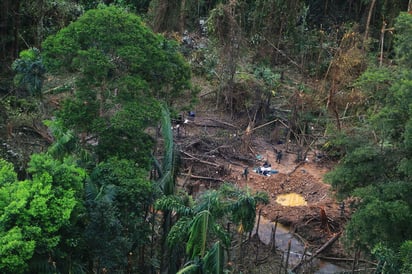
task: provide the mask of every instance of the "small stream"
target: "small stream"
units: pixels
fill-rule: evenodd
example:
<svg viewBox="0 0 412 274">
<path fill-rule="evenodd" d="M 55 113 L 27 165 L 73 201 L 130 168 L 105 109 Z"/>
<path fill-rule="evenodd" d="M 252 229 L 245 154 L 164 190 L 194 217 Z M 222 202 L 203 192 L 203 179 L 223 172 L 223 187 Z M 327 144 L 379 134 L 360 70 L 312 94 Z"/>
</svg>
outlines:
<svg viewBox="0 0 412 274">
<path fill-rule="evenodd" d="M 288 242 L 291 241 L 291 251 L 289 257 L 289 269 L 296 265 L 301 261 L 302 255 L 304 251 L 304 245 L 295 237 L 290 233 L 288 228 L 278 223 L 276 228 L 275 243 L 277 249 L 280 250 L 286 254 L 288 247 Z M 312 260 L 312 264 L 316 271 L 310 273 L 323 274 L 346 273 L 350 270 L 347 269 L 329 262 L 315 258 Z M 260 240 L 267 245 L 271 244 L 272 232 L 272 228 L 273 230 L 276 224 L 262 217 L 260 219 L 258 235 Z M 256 234 L 256 225 L 254 230 L 252 234 Z"/>
</svg>

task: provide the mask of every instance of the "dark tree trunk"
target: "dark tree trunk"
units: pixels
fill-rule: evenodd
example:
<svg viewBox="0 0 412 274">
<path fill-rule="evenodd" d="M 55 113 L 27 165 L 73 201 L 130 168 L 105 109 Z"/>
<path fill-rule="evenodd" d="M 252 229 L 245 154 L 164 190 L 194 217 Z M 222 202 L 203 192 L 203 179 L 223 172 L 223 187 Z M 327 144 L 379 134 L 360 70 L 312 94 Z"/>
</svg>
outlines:
<svg viewBox="0 0 412 274">
<path fill-rule="evenodd" d="M 155 32 L 174 31 L 180 31 L 180 25 L 179 21 L 182 17 L 181 10 L 181 4 L 182 6 L 181 0 L 162 0 L 159 1 L 155 11 L 155 15 L 153 29 L 154 27 Z"/>
<path fill-rule="evenodd" d="M 370 24 L 374 7 L 376 2 L 376 0 L 372 0 L 369 8 L 367 20 L 365 28 L 365 32 L 364 36 L 363 47 L 365 47 L 365 43 L 366 44 L 369 37 L 369 32 Z"/>
<path fill-rule="evenodd" d="M 10 7 L 10 2 L 9 0 L 5 0 L 1 2 L 0 11 L 0 41 L 1 47 L 0 56 L 1 60 L 5 59 L 7 55 L 6 52 L 7 50 L 6 43 L 8 35 L 8 25 L 9 27 L 8 20 L 8 15 Z"/>
<path fill-rule="evenodd" d="M 19 47 L 20 16 L 19 14 L 20 4 L 20 0 L 2 0 L 0 6 L 0 47 L 1 51 L 0 56 L 0 61 L 2 64 L 0 71 L 1 73 L 9 71 L 12 61 L 16 59 L 20 50 Z"/>
<path fill-rule="evenodd" d="M 13 38 L 14 36 L 13 44 L 11 52 L 13 53 L 13 59 L 17 58 L 20 50 L 19 43 L 20 20 L 20 11 L 19 13 L 20 7 L 20 2 L 19 0 L 15 0 L 17 1 L 13 2 L 14 6 L 12 9 L 12 13 L 14 14 L 11 14 L 13 22 Z"/>
</svg>

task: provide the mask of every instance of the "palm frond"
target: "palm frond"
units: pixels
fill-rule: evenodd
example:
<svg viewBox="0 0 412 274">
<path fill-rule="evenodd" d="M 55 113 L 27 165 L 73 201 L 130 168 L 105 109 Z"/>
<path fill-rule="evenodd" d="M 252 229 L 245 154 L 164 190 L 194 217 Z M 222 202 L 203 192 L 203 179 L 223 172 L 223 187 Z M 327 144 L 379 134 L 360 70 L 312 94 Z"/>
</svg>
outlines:
<svg viewBox="0 0 412 274">
<path fill-rule="evenodd" d="M 43 122 L 50 130 L 54 138 L 54 142 L 50 146 L 48 149 L 48 153 L 57 158 L 62 159 L 66 155 L 73 149 L 75 140 L 75 136 L 72 130 L 68 130 L 64 128 L 61 121 L 55 120 L 47 120 Z"/>
<path fill-rule="evenodd" d="M 257 204 L 261 204 L 260 203 L 265 205 L 269 204 L 269 197 L 267 192 L 256 192 L 254 196 L 254 198 Z"/>
<path fill-rule="evenodd" d="M 155 204 L 155 208 L 163 211 L 168 210 L 176 212 L 178 214 L 186 216 L 191 215 L 193 214 L 193 210 L 189 207 L 184 204 L 184 201 L 181 196 L 170 195 L 168 196 L 163 196 L 157 200 Z"/>
<path fill-rule="evenodd" d="M 86 201 L 93 201 L 95 199 L 99 192 L 97 185 L 89 180 L 88 179 L 85 183 L 85 189 Z"/>
<path fill-rule="evenodd" d="M 216 218 L 218 218 L 222 217 L 230 211 L 230 201 L 222 198 L 220 191 L 212 190 L 211 190 L 204 192 L 199 198 L 197 204 L 195 208 L 195 212 L 200 212 L 204 210 L 206 210 L 210 211 L 212 215 Z"/>
<path fill-rule="evenodd" d="M 224 249 L 221 242 L 217 240 L 213 245 L 209 251 L 208 251 L 203 260 L 203 273 L 212 273 L 216 274 L 223 273 L 225 260 Z"/>
<path fill-rule="evenodd" d="M 228 183 L 223 183 L 219 188 L 219 192 L 226 197 L 236 197 L 238 196 L 240 192 L 239 188 L 234 188 L 236 187 L 232 184 Z"/>
<path fill-rule="evenodd" d="M 98 196 L 95 198 L 97 199 L 101 197 L 101 198 L 110 203 L 112 203 L 114 200 L 116 195 L 117 189 L 115 185 L 109 184 L 111 185 L 106 185 L 101 187 Z"/>
<path fill-rule="evenodd" d="M 231 243 L 231 236 L 229 232 L 223 227 L 217 223 L 215 223 L 212 227 L 212 231 L 213 233 L 220 241 L 224 246 L 229 247 Z"/>
<path fill-rule="evenodd" d="M 165 195 L 173 194 L 175 186 L 174 175 L 174 151 L 173 136 L 170 115 L 169 111 L 165 105 L 161 105 L 161 113 L 162 133 L 164 141 L 164 156 L 162 166 L 163 176 L 160 178 L 159 183 Z"/>
<path fill-rule="evenodd" d="M 85 184 L 86 201 L 91 202 L 93 201 L 104 200 L 108 202 L 113 202 L 116 194 L 116 186 L 112 185 L 108 185 L 102 186 L 99 188 L 96 183 L 95 183 L 91 181 L 87 181 Z"/>
<path fill-rule="evenodd" d="M 184 247 L 184 244 L 187 238 L 188 238 L 191 221 L 191 218 L 185 217 L 181 217 L 172 227 L 169 232 L 167 236 L 167 242 L 169 246 L 169 247 L 173 248 L 179 245 Z"/>
<path fill-rule="evenodd" d="M 244 193 L 240 195 L 238 200 L 232 205 L 232 215 L 233 221 L 237 224 L 241 224 L 246 232 L 250 232 L 253 229 L 255 221 L 256 215 L 256 203 L 253 197 L 252 195 L 251 197 L 249 193 Z"/>
<path fill-rule="evenodd" d="M 182 269 L 177 272 L 177 274 L 195 274 L 200 272 L 200 266 L 201 265 L 192 263 L 186 266 Z"/>
<path fill-rule="evenodd" d="M 189 231 L 189 239 L 186 246 L 186 252 L 192 259 L 197 256 L 203 258 L 206 248 L 206 242 L 211 215 L 207 209 L 198 213 L 194 218 L 191 224 Z"/>
</svg>

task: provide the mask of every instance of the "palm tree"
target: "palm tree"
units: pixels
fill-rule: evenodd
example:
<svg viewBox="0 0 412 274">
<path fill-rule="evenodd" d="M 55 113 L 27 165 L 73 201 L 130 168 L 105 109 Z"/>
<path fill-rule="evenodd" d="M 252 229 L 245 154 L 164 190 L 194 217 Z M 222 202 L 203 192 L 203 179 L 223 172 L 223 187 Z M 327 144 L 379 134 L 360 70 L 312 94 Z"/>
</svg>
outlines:
<svg viewBox="0 0 412 274">
<path fill-rule="evenodd" d="M 25 88 L 29 91 L 31 95 L 38 95 L 41 99 L 42 93 L 42 89 L 44 77 L 46 70 L 41 57 L 40 52 L 37 48 L 30 48 L 30 49 L 22 51 L 19 56 L 20 58 L 15 60 L 12 65 L 12 68 L 16 73 L 14 80 L 17 85 Z"/>
<path fill-rule="evenodd" d="M 173 196 L 163 197 L 156 202 L 156 208 L 162 210 L 167 209 L 174 212 L 179 219 L 173 226 L 168 234 L 167 239 L 169 246 L 174 249 L 180 248 L 184 242 L 188 261 L 178 273 L 223 273 L 225 257 L 223 250 L 230 245 L 230 236 L 224 228 L 223 223 L 224 220 L 230 219 L 241 227 L 247 232 L 252 231 L 256 216 L 256 206 L 260 203 L 268 203 L 268 198 L 266 193 L 257 193 L 253 195 L 247 190 L 236 189 L 232 184 L 223 184 L 219 190 L 208 191 L 201 195 L 192 207 L 183 196 Z M 210 242 L 214 243 L 211 247 L 207 247 Z"/>
<path fill-rule="evenodd" d="M 164 195 L 173 195 L 175 190 L 175 181 L 178 167 L 177 162 L 177 156 L 175 147 L 174 147 L 172 127 L 171 124 L 170 112 L 166 106 L 162 104 L 161 107 L 161 124 L 162 134 L 164 141 L 164 152 L 163 159 L 161 167 L 157 164 L 160 177 L 158 183 Z M 156 160 L 155 163 L 158 163 Z"/>
<path fill-rule="evenodd" d="M 174 146 L 171 122 L 170 113 L 166 105 L 162 104 L 161 107 L 161 127 L 164 144 L 164 151 L 163 160 L 161 164 L 154 158 L 154 162 L 157 168 L 159 174 L 159 178 L 156 182 L 164 195 L 167 196 L 175 195 L 175 182 L 178 169 L 176 148 Z M 175 249 L 169 250 L 166 244 L 166 237 L 168 234 L 172 225 L 172 213 L 168 208 L 164 208 L 163 215 L 163 249 L 162 253 L 163 255 L 161 268 L 164 270 L 167 266 L 169 273 L 177 273 L 173 266 L 175 265 L 177 253 Z"/>
<path fill-rule="evenodd" d="M 232 219 L 235 224 L 239 225 L 242 231 L 249 232 L 253 230 L 255 222 L 256 216 L 256 208 L 258 204 L 269 204 L 269 198 L 266 192 L 259 192 L 252 194 L 249 188 L 244 189 L 246 190 L 237 189 L 229 185 L 222 189 L 228 199 L 232 199 L 232 203 L 230 208 L 232 215 Z"/>
<path fill-rule="evenodd" d="M 225 208 L 220 201 L 222 197 L 218 191 L 208 191 L 193 205 L 189 196 L 166 196 L 159 199 L 156 203 L 156 209 L 165 210 L 172 212 L 179 218 L 168 233 L 167 240 L 170 249 L 177 250 L 185 249 L 188 260 L 185 265 L 178 273 L 223 273 L 223 268 L 225 259 L 223 251 L 223 246 L 228 246 L 230 242 L 228 235 L 217 221 L 216 216 L 220 218 L 224 215 L 215 208 Z M 213 238 L 218 240 L 208 250 L 208 244 Z"/>
<path fill-rule="evenodd" d="M 193 260 L 188 262 L 185 267 L 178 271 L 177 274 L 186 274 L 209 273 L 224 273 L 224 264 L 225 258 L 224 253 L 224 249 L 221 241 L 216 241 L 212 246 L 205 254 L 202 260 L 198 256 Z"/>
</svg>

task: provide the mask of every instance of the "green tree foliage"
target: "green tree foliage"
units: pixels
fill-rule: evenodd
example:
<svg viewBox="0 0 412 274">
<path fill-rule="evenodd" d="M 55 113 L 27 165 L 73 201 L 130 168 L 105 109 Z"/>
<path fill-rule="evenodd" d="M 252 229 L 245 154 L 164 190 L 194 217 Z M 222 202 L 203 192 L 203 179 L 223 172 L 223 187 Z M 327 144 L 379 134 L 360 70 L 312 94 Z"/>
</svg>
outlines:
<svg viewBox="0 0 412 274">
<path fill-rule="evenodd" d="M 379 243 L 378 245 L 377 245 L 373 248 L 372 253 L 378 260 L 378 264 L 376 269 L 376 273 L 383 273 L 394 274 L 399 273 L 399 269 L 398 267 L 399 263 L 398 258 L 393 250 Z"/>
<path fill-rule="evenodd" d="M 86 10 L 99 8 L 97 7 L 102 4 L 110 5 L 114 5 L 126 8 L 138 14 L 142 14 L 148 11 L 149 5 L 151 1 L 149 0 L 91 0 L 93 1 L 87 0 L 80 0 L 79 3 L 83 5 Z"/>
<path fill-rule="evenodd" d="M 104 186 L 99 189 L 94 185 L 89 182 L 86 188 L 87 196 L 86 205 L 88 213 L 88 222 L 83 235 L 87 249 L 83 252 L 88 255 L 89 264 L 99 269 L 107 269 L 110 271 L 124 271 L 127 261 L 126 255 L 133 245 L 122 232 L 125 231 L 125 228 L 119 219 L 120 213 L 115 201 L 116 194 L 116 190 L 115 186 Z"/>
<path fill-rule="evenodd" d="M 80 199 L 82 188 L 82 182 L 85 177 L 85 172 L 68 159 L 62 162 L 54 160 L 46 154 L 33 155 L 28 170 L 32 176 L 32 180 L 17 181 L 11 165 L 1 161 L 1 176 L 4 180 L 0 186 L 0 242 L 2 242 L 0 268 L 2 272 L 11 273 L 23 273 L 28 267 L 30 261 L 41 259 L 46 265 L 49 256 L 59 248 L 63 229 L 69 228 L 73 210 L 80 205 Z"/>
<path fill-rule="evenodd" d="M 154 185 L 148 180 L 146 170 L 141 168 L 137 168 L 133 161 L 122 159 L 111 158 L 106 162 L 100 163 L 94 170 L 87 185 L 87 206 L 89 213 L 89 220 L 85 235 L 88 246 L 93 262 L 111 271 L 125 269 L 127 262 L 127 254 L 132 254 L 133 258 L 138 258 L 144 254 L 142 250 L 144 246 L 149 244 L 149 239 L 150 225 L 146 220 L 150 206 L 156 197 L 156 193 Z M 144 265 L 140 265 L 141 270 Z"/>
<path fill-rule="evenodd" d="M 43 45 L 43 51 L 46 66 L 53 70 L 81 72 L 82 77 L 80 82 L 91 88 L 96 85 L 94 91 L 101 89 L 106 93 L 118 88 L 118 94 L 122 97 L 123 92 L 128 99 L 132 95 L 136 96 L 149 94 L 155 97 L 164 99 L 168 101 L 182 93 L 184 89 L 188 88 L 189 70 L 181 55 L 177 51 L 176 45 L 159 35 L 156 35 L 147 28 L 138 16 L 126 12 L 113 6 L 109 7 L 100 6 L 102 8 L 88 11 L 76 21 L 54 35 L 47 38 Z"/>
<path fill-rule="evenodd" d="M 368 145 L 360 144 L 353 150 L 349 151 L 335 170 L 330 173 L 326 177 L 339 192 L 344 195 L 352 195 L 361 199 L 346 229 L 346 238 L 351 244 L 373 253 L 380 262 L 379 268 L 386 273 L 409 273 L 401 271 L 410 269 L 410 264 L 404 258 L 409 258 L 411 250 L 409 243 L 411 239 L 412 201 L 409 194 L 411 190 L 410 178 L 411 156 L 411 122 L 412 115 L 411 108 L 412 100 L 411 91 L 412 85 L 408 52 L 411 36 L 410 27 L 412 20 L 411 14 L 401 13 L 397 19 L 395 41 L 396 62 L 398 66 L 390 68 L 370 68 L 362 76 L 357 83 L 358 87 L 364 90 L 370 105 L 366 105 L 369 115 L 364 121 L 364 126 L 374 133 L 370 141 L 366 141 Z"/>
<path fill-rule="evenodd" d="M 2 231 L 0 235 L 0 245 L 1 243 L 0 252 L 1 255 L 0 260 L 0 270 L 5 273 L 24 273 L 27 269 L 27 262 L 33 255 L 35 247 L 35 241 L 31 240 L 27 240 L 22 233 L 21 229 L 18 227 L 14 227 L 7 231 Z"/>
<path fill-rule="evenodd" d="M 230 218 L 232 219 L 234 223 L 242 227 L 245 232 L 251 232 L 254 226 L 256 218 L 256 207 L 260 204 L 269 204 L 269 199 L 267 193 L 263 192 L 251 193 L 249 189 L 241 190 L 242 189 L 237 189 L 227 183 L 221 187 L 221 191 L 225 200 L 229 200 L 229 206 L 231 214 Z"/>
<path fill-rule="evenodd" d="M 177 174 L 178 164 L 178 157 L 176 149 L 174 145 L 173 139 L 173 135 L 171 122 L 170 115 L 169 111 L 165 105 L 161 105 L 161 125 L 162 133 L 164 140 L 164 147 L 163 160 L 161 166 L 157 168 L 160 172 L 158 183 L 163 192 L 164 195 L 171 195 L 175 194 L 175 182 Z"/>
<path fill-rule="evenodd" d="M 402 263 L 402 267 L 401 272 L 404 273 L 412 273 L 412 241 L 410 240 L 408 240 L 403 243 L 400 249 L 400 259 Z"/>
<path fill-rule="evenodd" d="M 412 190 L 410 184 L 405 182 L 392 182 L 376 186 L 369 186 L 363 189 L 357 190 L 354 194 L 363 199 L 359 210 L 354 213 L 346 232 L 348 237 L 356 239 L 356 244 L 362 246 L 367 249 L 371 249 L 379 243 L 383 243 L 386 247 L 398 248 L 408 236 L 412 232 L 411 228 L 412 206 L 412 200 L 407 193 Z"/>
<path fill-rule="evenodd" d="M 390 166 L 390 162 L 384 162 L 385 154 L 380 151 L 377 147 L 370 146 L 361 146 L 348 153 L 342 160 L 338 168 L 335 169 L 325 176 L 325 180 L 331 183 L 334 188 L 339 191 L 339 194 L 343 196 L 348 195 L 355 189 L 361 187 L 373 184 L 377 184 L 380 183 L 385 175 L 389 170 L 385 168 L 394 168 Z"/>
<path fill-rule="evenodd" d="M 361 126 L 373 132 L 371 140 L 365 140 L 358 144 L 352 145 L 352 149 L 346 151 L 348 154 L 341 163 L 327 178 L 335 187 L 340 189 L 343 193 L 348 194 L 355 188 L 378 183 L 390 179 L 402 179 L 404 175 L 409 175 L 408 169 L 410 156 L 410 123 L 412 98 L 410 94 L 411 86 L 411 73 L 402 65 L 395 68 L 379 68 L 373 67 L 367 70 L 359 79 L 356 86 L 364 90 L 367 97 L 368 116 Z M 408 40 L 404 36 L 410 36 L 410 31 L 401 32 L 401 27 L 396 36 L 396 41 Z M 355 140 L 361 140 L 355 136 Z M 396 50 L 399 45 L 395 45 Z M 401 170 L 404 174 L 399 173 Z"/>
<path fill-rule="evenodd" d="M 379 262 L 376 271 L 378 273 L 386 273 L 390 274 L 405 273 L 411 273 L 412 251 L 411 241 L 409 240 L 404 242 L 400 248 L 399 252 L 397 252 L 392 249 L 387 247 L 380 243 L 375 246 L 372 251 L 372 254 L 375 255 Z"/>
<path fill-rule="evenodd" d="M 41 95 L 44 77 L 46 70 L 43 64 L 40 52 L 37 48 L 30 48 L 32 49 L 25 50 L 20 53 L 20 58 L 14 61 L 12 68 L 16 73 L 14 80 L 15 84 L 19 87 L 23 87 L 29 91 L 31 95 Z"/>
<path fill-rule="evenodd" d="M 2 186 L 11 184 L 17 181 L 17 175 L 14 171 L 14 168 L 12 164 L 0 158 L 0 187 Z"/>
<path fill-rule="evenodd" d="M 146 27 L 140 18 L 119 8 L 102 6 L 96 10 L 90 10 L 77 20 L 55 35 L 48 37 L 43 45 L 44 62 L 50 70 L 57 72 L 74 72 L 77 76 L 77 85 L 74 95 L 67 100 L 58 115 L 65 127 L 73 129 L 76 134 L 82 133 L 84 137 L 82 143 L 86 146 L 86 136 L 91 142 L 87 143 L 90 150 L 96 151 L 98 159 L 102 161 L 113 156 L 135 160 L 147 167 L 153 141 L 144 130 L 160 118 L 160 110 L 157 100 L 163 100 L 170 104 L 189 87 L 190 71 L 174 43 L 154 33 Z"/>
<path fill-rule="evenodd" d="M 393 84 L 397 81 L 397 74 L 394 68 L 390 67 L 378 67 L 372 64 L 368 68 L 356 81 L 354 84 L 355 87 L 362 90 L 368 101 L 366 106 L 369 107 L 374 106 L 375 109 L 371 109 L 371 111 L 378 111 L 383 107 L 388 104 L 392 103 L 393 98 L 392 93 L 387 92 Z M 372 112 L 371 115 L 375 113 Z"/>
<path fill-rule="evenodd" d="M 173 248 L 181 247 L 184 243 L 188 260 L 188 265 L 181 269 L 179 273 L 201 273 L 202 268 L 207 273 L 220 273 L 223 269 L 223 254 L 221 248 L 227 248 L 230 244 L 230 236 L 224 228 L 225 222 L 229 219 L 236 223 L 246 232 L 252 231 L 255 221 L 257 204 L 268 204 L 268 198 L 266 193 L 257 193 L 253 194 L 246 190 L 236 189 L 232 184 L 223 184 L 219 189 L 205 192 L 192 204 L 188 199 L 178 196 L 167 196 L 160 199 L 156 202 L 156 208 L 163 210 L 174 210 L 178 215 L 179 219 L 172 227 L 168 235 L 168 244 Z M 220 272 L 213 272 L 213 269 L 219 266 Z M 204 269 L 206 265 L 208 270 Z"/>
<path fill-rule="evenodd" d="M 401 12 L 399 16 L 397 17 L 395 25 L 395 29 L 397 34 L 395 37 L 395 48 L 396 58 L 400 65 L 404 66 L 406 68 L 412 68 L 412 35 L 409 34 L 412 27 L 411 13 Z"/>
</svg>

